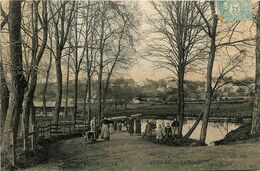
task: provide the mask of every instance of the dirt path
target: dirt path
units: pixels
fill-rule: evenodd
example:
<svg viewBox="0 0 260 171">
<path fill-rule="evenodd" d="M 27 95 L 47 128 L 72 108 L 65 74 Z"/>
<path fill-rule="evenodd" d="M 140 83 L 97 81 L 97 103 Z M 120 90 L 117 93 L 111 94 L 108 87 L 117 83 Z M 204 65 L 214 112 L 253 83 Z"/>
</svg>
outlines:
<svg viewBox="0 0 260 171">
<path fill-rule="evenodd" d="M 197 170 L 201 169 L 206 170 L 213 169 L 221 170 L 226 169 L 230 170 L 233 169 L 237 170 L 246 169 L 260 169 L 260 144 L 251 143 L 234 145 L 203 147 L 173 147 L 146 142 L 140 136 L 130 136 L 124 133 L 119 133 L 112 136 L 111 140 L 107 142 L 100 142 L 93 144 L 85 144 L 83 138 L 77 138 L 61 141 L 52 145 L 49 150 L 49 156 L 48 161 L 44 164 L 38 165 L 27 170 L 96 170 L 117 170 L 121 171 L 128 170 L 134 171 L 155 170 Z"/>
</svg>

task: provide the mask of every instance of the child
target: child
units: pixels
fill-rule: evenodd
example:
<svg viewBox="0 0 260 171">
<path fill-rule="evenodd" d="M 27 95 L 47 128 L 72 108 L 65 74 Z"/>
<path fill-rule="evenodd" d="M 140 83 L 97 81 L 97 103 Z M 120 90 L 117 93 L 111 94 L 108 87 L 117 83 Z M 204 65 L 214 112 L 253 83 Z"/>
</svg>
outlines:
<svg viewBox="0 0 260 171">
<path fill-rule="evenodd" d="M 179 123 L 175 117 L 174 117 L 172 125 L 171 125 L 173 129 L 173 136 L 175 140 L 178 134 Z"/>
<path fill-rule="evenodd" d="M 164 141 L 165 139 L 165 134 L 166 136 L 165 131 L 165 123 L 163 121 L 162 126 L 162 137 Z"/>
<path fill-rule="evenodd" d="M 172 129 L 169 122 L 167 122 L 165 129 L 165 136 L 167 141 L 169 141 L 170 138 L 172 138 Z"/>
<path fill-rule="evenodd" d="M 157 129 L 156 130 L 156 138 L 158 141 L 158 143 L 161 143 L 162 141 L 163 131 L 162 133 L 162 128 L 161 124 L 159 124 Z"/>
<path fill-rule="evenodd" d="M 113 135 L 114 133 L 114 127 L 113 123 L 110 123 L 109 125 L 109 129 L 110 135 Z"/>
</svg>

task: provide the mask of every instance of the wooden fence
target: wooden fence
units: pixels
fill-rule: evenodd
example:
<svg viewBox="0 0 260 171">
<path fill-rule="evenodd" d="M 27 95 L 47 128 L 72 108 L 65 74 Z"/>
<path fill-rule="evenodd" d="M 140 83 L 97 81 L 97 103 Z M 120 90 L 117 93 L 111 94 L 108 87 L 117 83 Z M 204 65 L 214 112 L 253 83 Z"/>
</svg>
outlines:
<svg viewBox="0 0 260 171">
<path fill-rule="evenodd" d="M 47 138 L 58 137 L 62 137 L 62 136 L 75 134 L 84 133 L 90 128 L 89 124 L 85 123 L 86 122 L 78 121 L 80 122 L 73 123 L 69 122 L 65 122 L 58 124 L 54 124 L 50 122 L 44 126 L 45 125 L 39 125 L 37 126 L 33 125 L 32 129 L 28 136 L 29 136 L 31 140 L 32 141 L 28 143 L 30 144 L 32 150 L 36 148 L 37 144 L 37 139 L 40 137 Z M 12 133 L 11 138 L 11 150 L 12 156 L 11 154 L 12 161 L 11 161 L 13 166 L 16 166 L 16 148 L 18 145 L 18 144 L 14 142 L 14 136 Z"/>
<path fill-rule="evenodd" d="M 74 123 L 68 122 L 62 122 L 64 123 L 55 124 L 51 123 L 44 125 L 39 125 L 38 128 L 38 136 L 41 137 L 48 138 L 60 136 L 65 135 L 69 135 L 81 133 L 85 133 L 89 128 L 89 124 L 88 124 L 84 122 L 78 122 Z"/>
</svg>

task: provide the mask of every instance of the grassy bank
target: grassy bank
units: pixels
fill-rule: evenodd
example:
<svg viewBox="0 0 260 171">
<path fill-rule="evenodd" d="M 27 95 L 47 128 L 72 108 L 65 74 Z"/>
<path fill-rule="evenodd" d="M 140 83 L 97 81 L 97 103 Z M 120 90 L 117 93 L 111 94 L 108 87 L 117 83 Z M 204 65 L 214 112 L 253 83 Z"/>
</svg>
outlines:
<svg viewBox="0 0 260 171">
<path fill-rule="evenodd" d="M 81 137 L 82 134 L 80 133 L 81 134 L 77 133 L 79 134 L 66 135 L 54 137 L 47 139 L 43 138 L 39 138 L 37 146 L 37 148 L 28 152 L 29 153 L 24 153 L 23 149 L 23 145 L 20 139 L 18 142 L 19 142 L 16 149 L 16 165 L 14 168 L 7 159 L 7 158 L 6 154 L 2 153 L 1 154 L 1 167 L 2 169 L 11 170 L 18 170 L 27 168 L 32 167 L 39 164 L 44 163 L 46 162 L 49 156 L 49 146 L 50 146 L 54 143 L 56 143 L 62 140 L 65 140 L 74 138 Z"/>
<path fill-rule="evenodd" d="M 233 144 L 241 143 L 254 142 L 260 143 L 260 133 L 252 135 L 251 132 L 251 123 L 247 123 L 249 124 L 244 124 L 242 125 L 238 128 L 229 132 L 222 140 L 214 141 L 215 145 Z"/>
</svg>

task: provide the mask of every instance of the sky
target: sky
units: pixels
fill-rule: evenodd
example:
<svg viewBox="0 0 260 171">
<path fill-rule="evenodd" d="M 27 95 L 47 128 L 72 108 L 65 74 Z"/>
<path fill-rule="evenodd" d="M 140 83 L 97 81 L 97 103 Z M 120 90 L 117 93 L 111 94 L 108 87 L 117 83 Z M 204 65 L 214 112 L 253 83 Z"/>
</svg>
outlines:
<svg viewBox="0 0 260 171">
<path fill-rule="evenodd" d="M 146 60 L 140 57 L 138 57 L 137 60 L 137 64 L 135 65 L 126 72 L 126 77 L 127 77 L 131 78 L 140 83 L 146 80 L 147 79 L 157 80 L 165 78 L 172 77 L 172 73 L 164 69 L 162 69 L 158 70 L 154 68 L 153 63 Z M 140 29 L 140 31 L 146 34 L 147 32 L 150 28 L 149 24 L 146 23 L 146 17 L 151 15 L 154 11 L 152 7 L 149 3 L 148 1 L 139 1 L 140 9 L 142 12 L 142 25 Z M 145 40 L 141 40 L 141 47 L 144 47 L 146 43 Z"/>
<path fill-rule="evenodd" d="M 131 78 L 140 83 L 147 79 L 151 79 L 156 80 L 168 78 L 174 76 L 172 73 L 165 69 L 155 70 L 152 63 L 142 58 L 138 57 L 137 60 L 137 64 L 132 67 L 128 70 L 126 71 L 122 74 L 124 78 Z M 147 29 L 148 31 L 150 27 L 145 21 L 146 21 L 146 16 L 149 16 L 154 13 L 154 11 L 152 7 L 149 3 L 148 1 L 138 1 L 139 5 L 142 12 L 143 13 L 142 18 L 143 19 L 141 28 L 140 29 L 143 33 L 147 33 Z M 255 72 L 254 59 L 248 57 L 248 58 L 244 65 L 244 70 L 242 71 L 243 72 L 235 73 L 235 77 L 239 79 L 245 77 L 254 77 Z M 200 74 L 191 73 L 187 74 L 186 79 L 195 80 L 202 80 L 206 77 Z M 216 73 L 218 68 L 217 66 L 221 66 L 221 59 L 217 59 L 216 64 L 216 68 L 215 66 L 214 70 Z M 145 40 L 141 40 L 141 47 L 144 47 L 146 43 Z M 254 52 L 254 47 L 253 46 L 250 50 L 253 54 Z M 224 25 L 220 22 L 219 27 L 221 27 Z M 244 26 L 247 27 L 248 23 L 245 23 Z"/>
<path fill-rule="evenodd" d="M 115 77 L 131 78 L 133 79 L 140 84 L 141 84 L 147 79 L 157 80 L 162 79 L 164 79 L 175 76 L 172 73 L 167 70 L 163 69 L 156 70 L 153 65 L 154 64 L 140 57 L 137 58 L 137 63 L 135 63 L 132 67 L 118 75 Z M 143 1 L 138 1 L 139 7 L 143 14 L 142 15 L 142 24 L 140 30 L 143 34 L 147 34 L 148 32 L 147 31 L 151 28 L 149 24 L 146 23 L 146 17 L 149 16 L 155 12 L 149 2 L 147 1 L 141 0 Z M 235 77 L 239 79 L 245 77 L 254 77 L 255 73 L 255 67 L 254 62 L 255 58 L 248 58 L 243 68 L 244 68 L 244 72 L 235 73 Z M 187 73 L 186 79 L 193 80 L 198 80 L 202 81 L 205 80 L 205 75 L 202 75 L 193 73 L 189 73 L 188 75 Z M 222 59 L 219 57 L 217 57 L 216 65 L 213 72 L 217 72 L 218 68 L 222 63 Z M 140 43 L 140 50 L 145 47 L 146 42 L 147 41 L 143 39 Z M 244 23 L 244 28 L 249 28 L 247 27 L 251 24 Z M 250 50 L 253 54 L 255 50 L 253 46 Z M 219 23 L 218 27 L 222 27 L 224 25 L 223 23 Z M 64 75 L 67 72 L 63 72 Z M 148 35 L 145 36 L 149 36 L 149 33 Z"/>
</svg>

